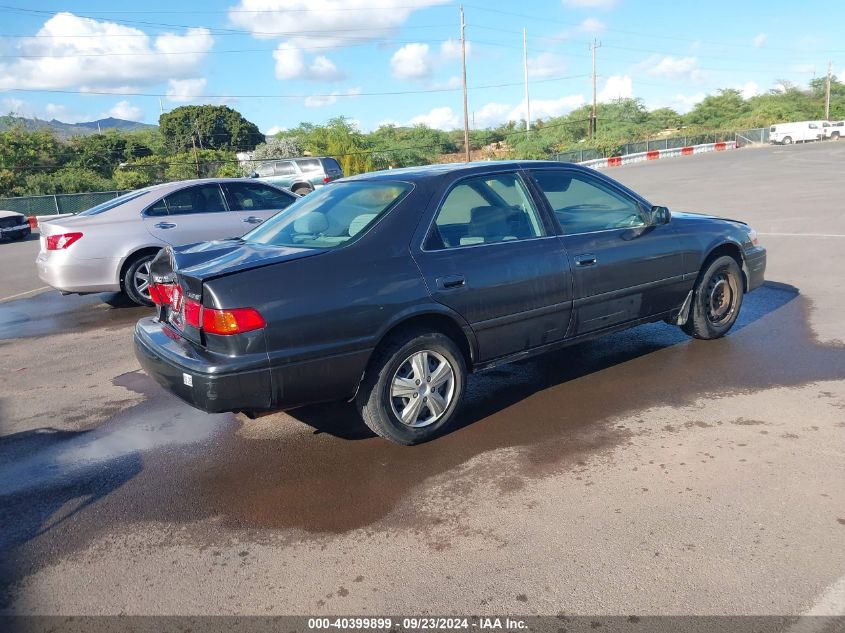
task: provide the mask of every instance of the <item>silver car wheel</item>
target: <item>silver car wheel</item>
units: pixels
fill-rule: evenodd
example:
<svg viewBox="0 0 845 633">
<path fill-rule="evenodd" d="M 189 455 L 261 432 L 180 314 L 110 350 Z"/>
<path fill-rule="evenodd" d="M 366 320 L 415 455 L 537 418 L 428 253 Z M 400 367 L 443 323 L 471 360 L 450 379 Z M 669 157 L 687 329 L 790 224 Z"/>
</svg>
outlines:
<svg viewBox="0 0 845 633">
<path fill-rule="evenodd" d="M 133 281 L 136 290 L 138 294 L 149 300 L 151 298 L 149 288 L 151 260 L 147 260 L 141 264 L 135 272 Z"/>
<path fill-rule="evenodd" d="M 390 400 L 393 413 L 403 424 L 415 428 L 420 428 L 433 424 L 445 413 L 452 401 L 455 391 L 455 380 L 454 369 L 444 356 L 428 349 L 413 353 L 396 370 L 390 385 Z"/>
</svg>

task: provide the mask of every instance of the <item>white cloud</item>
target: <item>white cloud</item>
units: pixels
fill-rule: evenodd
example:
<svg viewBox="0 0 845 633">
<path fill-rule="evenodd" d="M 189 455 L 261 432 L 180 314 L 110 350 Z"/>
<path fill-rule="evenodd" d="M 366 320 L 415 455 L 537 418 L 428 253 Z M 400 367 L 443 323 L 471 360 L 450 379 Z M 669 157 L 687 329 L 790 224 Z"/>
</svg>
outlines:
<svg viewBox="0 0 845 633">
<path fill-rule="evenodd" d="M 270 128 L 266 131 L 266 136 L 274 136 L 280 132 L 287 130 L 287 128 L 281 126 L 275 125 Z"/>
<path fill-rule="evenodd" d="M 334 91 L 329 95 L 315 95 L 307 97 L 304 101 L 305 107 L 314 108 L 323 107 L 334 104 L 340 96 L 354 96 L 360 94 L 361 90 L 360 88 L 353 88 L 344 92 Z"/>
<path fill-rule="evenodd" d="M 88 121 L 93 120 L 94 117 L 83 115 L 72 111 L 64 105 L 60 104 L 48 103 L 44 109 L 46 116 L 45 118 L 57 120 L 66 123 L 77 123 L 83 121 Z"/>
<path fill-rule="evenodd" d="M 322 0 L 318 2 L 311 0 L 243 0 L 230 8 L 229 19 L 234 25 L 248 29 L 256 39 L 284 39 L 294 42 L 299 46 L 321 46 L 339 48 L 351 44 L 383 38 L 391 34 L 406 21 L 417 10 L 446 3 L 451 0 L 381 0 L 374 6 L 372 0 Z"/>
<path fill-rule="evenodd" d="M 585 104 L 585 99 L 583 95 L 570 95 L 558 99 L 544 100 L 530 100 L 530 106 L 532 122 L 541 119 L 548 119 L 564 115 Z M 512 110 L 507 120 L 520 120 L 524 119 L 525 106 L 523 101 Z"/>
<path fill-rule="evenodd" d="M 528 69 L 529 77 L 541 79 L 560 75 L 565 71 L 567 66 L 565 60 L 560 56 L 552 53 L 544 52 L 535 57 L 528 59 Z"/>
<path fill-rule="evenodd" d="M 30 104 L 22 100 L 10 97 L 2 99 L 2 115 L 11 114 L 15 116 L 29 117 L 30 118 L 36 115 L 36 109 Z"/>
<path fill-rule="evenodd" d="M 180 80 L 174 79 L 170 79 L 168 83 L 169 87 L 167 91 L 167 99 L 176 102 L 186 102 L 194 100 L 198 97 L 203 94 L 208 81 L 204 78 L 194 78 L 192 79 L 184 79 Z"/>
<path fill-rule="evenodd" d="M 580 32 L 585 33 L 590 33 L 595 34 L 603 32 L 606 30 L 606 24 L 594 18 L 587 18 L 577 27 Z"/>
<path fill-rule="evenodd" d="M 749 81 L 742 85 L 739 89 L 741 91 L 743 99 L 748 99 L 759 94 L 760 94 L 759 85 L 753 81 Z"/>
<path fill-rule="evenodd" d="M 308 64 L 301 49 L 290 43 L 284 42 L 279 44 L 272 55 L 276 61 L 275 74 L 278 79 L 282 80 L 305 79 L 319 81 L 338 81 L 345 78 L 345 74 L 337 68 L 331 60 L 321 55 L 316 57 Z"/>
<path fill-rule="evenodd" d="M 766 41 L 768 37 L 766 33 L 759 33 L 753 38 L 752 42 L 754 47 L 761 47 Z"/>
<path fill-rule="evenodd" d="M 653 55 L 644 61 L 641 65 L 650 76 L 658 77 L 673 80 L 681 80 L 683 79 L 695 82 L 700 81 L 704 76 L 703 72 L 698 68 L 698 61 L 697 57 L 689 57 L 677 58 L 673 56 L 667 56 Z"/>
<path fill-rule="evenodd" d="M 308 72 L 309 78 L 325 81 L 338 81 L 345 78 L 345 74 L 339 70 L 331 60 L 324 56 L 317 56 L 309 67 Z"/>
<path fill-rule="evenodd" d="M 126 100 L 122 100 L 117 103 L 106 113 L 108 117 L 132 121 L 140 121 L 143 117 L 143 113 L 140 108 L 132 105 Z"/>
<path fill-rule="evenodd" d="M 631 98 L 633 94 L 632 83 L 631 77 L 627 75 L 621 76 L 616 75 L 608 77 L 602 90 L 598 94 L 596 99 L 600 102 L 604 102 L 611 101 L 622 98 Z"/>
<path fill-rule="evenodd" d="M 843 68 L 843 69 L 838 75 L 838 80 L 841 82 L 845 82 L 845 68 Z"/>
<path fill-rule="evenodd" d="M 674 98 L 670 102 L 669 106 L 678 112 L 684 114 L 690 111 L 696 104 L 700 102 L 706 97 L 706 93 L 700 92 L 692 95 L 676 94 Z"/>
<path fill-rule="evenodd" d="M 445 62 L 452 61 L 461 61 L 461 44 L 459 40 L 450 39 L 441 43 L 440 52 L 440 59 Z M 466 49 L 467 57 L 469 57 L 471 52 L 471 46 L 468 41 L 466 44 Z"/>
<path fill-rule="evenodd" d="M 61 12 L 48 19 L 37 33 L 38 37 L 22 38 L 15 53 L 34 57 L 21 59 L 7 64 L 0 63 L 0 89 L 64 89 L 126 91 L 133 87 L 157 83 L 169 78 L 181 78 L 195 74 L 213 44 L 213 38 L 206 28 L 188 28 L 183 35 L 168 33 L 152 38 L 139 29 L 110 22 L 79 17 L 67 12 Z"/>
<path fill-rule="evenodd" d="M 591 9 L 612 10 L 616 5 L 618 0 L 562 0 L 562 3 L 565 8 L 576 9 Z"/>
<path fill-rule="evenodd" d="M 423 124 L 433 128 L 448 130 L 457 128 L 459 125 L 459 121 L 458 117 L 449 106 L 445 107 L 436 107 L 427 113 L 413 117 L 409 122 L 410 125 Z"/>
<path fill-rule="evenodd" d="M 390 63 L 393 77 L 399 79 L 423 79 L 429 77 L 432 72 L 432 62 L 429 45 L 421 43 L 412 43 L 404 45 L 391 56 Z"/>
<path fill-rule="evenodd" d="M 514 110 L 513 105 L 491 102 L 484 105 L 481 109 L 474 112 L 473 118 L 476 127 L 483 128 L 499 125 L 508 122 L 511 114 Z M 515 120 L 524 120 L 524 106 L 521 114 Z"/>
</svg>

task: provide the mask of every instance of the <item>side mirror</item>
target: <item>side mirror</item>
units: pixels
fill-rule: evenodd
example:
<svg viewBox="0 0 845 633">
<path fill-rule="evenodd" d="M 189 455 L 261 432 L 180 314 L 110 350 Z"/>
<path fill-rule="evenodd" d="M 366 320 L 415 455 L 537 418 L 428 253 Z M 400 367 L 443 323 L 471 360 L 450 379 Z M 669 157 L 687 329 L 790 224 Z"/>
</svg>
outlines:
<svg viewBox="0 0 845 633">
<path fill-rule="evenodd" d="M 671 212 L 667 207 L 654 205 L 649 211 L 650 226 L 657 226 L 670 223 L 671 218 Z"/>
<path fill-rule="evenodd" d="M 250 175 L 249 177 L 252 178 L 258 178 L 259 176 L 258 172 L 257 171 L 253 171 Z"/>
</svg>

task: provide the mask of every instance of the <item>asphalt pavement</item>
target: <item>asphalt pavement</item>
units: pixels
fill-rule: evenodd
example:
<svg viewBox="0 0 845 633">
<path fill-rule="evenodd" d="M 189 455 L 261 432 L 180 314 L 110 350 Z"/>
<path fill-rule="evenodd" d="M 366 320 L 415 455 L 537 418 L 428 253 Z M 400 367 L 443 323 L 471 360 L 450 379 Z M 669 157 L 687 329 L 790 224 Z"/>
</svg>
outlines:
<svg viewBox="0 0 845 633">
<path fill-rule="evenodd" d="M 0 522 L 0 614 L 446 614 L 479 613 L 624 615 L 845 613 L 845 316 L 845 203 L 839 177 L 845 142 L 697 155 L 623 167 L 607 172 L 659 204 L 750 221 L 769 250 L 768 283 L 747 297 L 739 321 L 729 337 L 711 342 L 689 340 L 674 326 L 654 324 L 471 376 L 457 429 L 426 446 L 402 447 L 372 436 L 343 404 L 311 407 L 249 421 L 241 416 L 202 414 L 168 395 L 140 371 L 131 350 L 131 327 L 145 308 L 112 308 L 98 297 L 65 297 L 40 289 L 33 263 L 38 242 L 0 245 Z"/>
</svg>

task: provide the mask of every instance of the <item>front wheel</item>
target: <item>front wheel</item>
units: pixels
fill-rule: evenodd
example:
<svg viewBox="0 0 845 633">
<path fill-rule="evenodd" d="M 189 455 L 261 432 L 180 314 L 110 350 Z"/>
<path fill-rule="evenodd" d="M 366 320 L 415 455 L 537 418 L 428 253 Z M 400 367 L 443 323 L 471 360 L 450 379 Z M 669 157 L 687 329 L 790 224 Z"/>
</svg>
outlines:
<svg viewBox="0 0 845 633">
<path fill-rule="evenodd" d="M 374 359 L 361 386 L 357 400 L 359 411 L 366 425 L 375 433 L 400 444 L 411 445 L 432 439 L 452 421 L 463 394 L 466 377 L 466 368 L 462 353 L 452 339 L 440 333 L 413 333 L 396 339 L 381 350 Z"/>
<path fill-rule="evenodd" d="M 710 262 L 700 274 L 694 288 L 690 313 L 682 329 L 689 335 L 699 339 L 715 339 L 724 336 L 734 324 L 739 314 L 743 299 L 744 287 L 741 271 L 736 261 L 731 256 L 721 256 Z"/>
<path fill-rule="evenodd" d="M 787 136 L 782 141 L 784 145 L 788 145 L 792 144 L 793 141 L 791 137 Z"/>
</svg>

